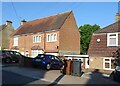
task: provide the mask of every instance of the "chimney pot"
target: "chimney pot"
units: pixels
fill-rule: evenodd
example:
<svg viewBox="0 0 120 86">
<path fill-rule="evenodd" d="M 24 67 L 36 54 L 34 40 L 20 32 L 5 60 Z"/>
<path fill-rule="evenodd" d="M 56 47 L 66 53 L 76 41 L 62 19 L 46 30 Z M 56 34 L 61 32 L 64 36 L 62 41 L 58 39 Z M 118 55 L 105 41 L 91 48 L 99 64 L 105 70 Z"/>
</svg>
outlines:
<svg viewBox="0 0 120 86">
<path fill-rule="evenodd" d="M 6 25 L 12 25 L 12 21 L 6 20 Z"/>
<path fill-rule="evenodd" d="M 118 13 L 116 13 L 116 22 L 120 21 L 120 14 Z"/>
<path fill-rule="evenodd" d="M 21 20 L 21 25 L 23 25 L 28 21 L 23 20 Z"/>
</svg>

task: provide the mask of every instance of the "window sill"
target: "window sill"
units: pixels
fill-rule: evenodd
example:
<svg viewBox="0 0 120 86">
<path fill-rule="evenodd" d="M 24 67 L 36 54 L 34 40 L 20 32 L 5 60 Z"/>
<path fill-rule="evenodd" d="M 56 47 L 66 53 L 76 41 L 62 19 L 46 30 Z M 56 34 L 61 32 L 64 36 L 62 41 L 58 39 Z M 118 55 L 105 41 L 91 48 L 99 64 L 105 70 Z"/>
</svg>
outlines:
<svg viewBox="0 0 120 86">
<path fill-rule="evenodd" d="M 53 42 L 58 42 L 56 41 L 46 41 L 50 43 Z"/>
<path fill-rule="evenodd" d="M 120 46 L 107 46 L 107 48 L 120 48 Z"/>
</svg>

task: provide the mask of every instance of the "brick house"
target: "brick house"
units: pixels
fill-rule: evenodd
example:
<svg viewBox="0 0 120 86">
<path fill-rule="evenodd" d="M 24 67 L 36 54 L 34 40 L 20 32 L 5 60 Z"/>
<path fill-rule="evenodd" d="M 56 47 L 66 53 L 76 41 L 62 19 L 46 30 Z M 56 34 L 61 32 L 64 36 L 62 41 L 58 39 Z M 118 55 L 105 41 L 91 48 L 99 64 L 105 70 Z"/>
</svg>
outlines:
<svg viewBox="0 0 120 86">
<path fill-rule="evenodd" d="M 90 55 L 90 63 L 89 67 L 92 69 L 110 70 L 114 70 L 114 67 L 113 60 L 114 62 L 113 53 L 114 52 L 120 48 L 120 22 L 119 18 L 120 20 L 120 15 L 118 12 L 116 15 L 116 22 L 112 24 L 107 26 L 104 28 L 97 31 L 93 33 L 91 41 L 89 46 L 88 53 L 89 57 Z"/>
<path fill-rule="evenodd" d="M 69 11 L 71 12 L 67 12 L 58 14 L 52 16 L 46 17 L 39 19 L 27 22 L 26 21 L 22 21 L 21 24 L 22 24 L 15 32 L 11 37 L 10 40 L 10 49 L 13 50 L 19 51 L 22 54 L 27 56 L 34 57 L 39 54 L 45 53 L 48 54 L 58 55 L 71 54 L 80 54 L 80 36 L 78 28 L 76 24 L 76 22 L 72 11 Z"/>
<path fill-rule="evenodd" d="M 6 24 L 1 25 L 0 28 L 0 50 L 3 49 L 9 49 L 9 39 L 10 35 L 14 32 L 14 29 L 12 25 L 12 22 L 7 20 L 6 23 Z"/>
</svg>

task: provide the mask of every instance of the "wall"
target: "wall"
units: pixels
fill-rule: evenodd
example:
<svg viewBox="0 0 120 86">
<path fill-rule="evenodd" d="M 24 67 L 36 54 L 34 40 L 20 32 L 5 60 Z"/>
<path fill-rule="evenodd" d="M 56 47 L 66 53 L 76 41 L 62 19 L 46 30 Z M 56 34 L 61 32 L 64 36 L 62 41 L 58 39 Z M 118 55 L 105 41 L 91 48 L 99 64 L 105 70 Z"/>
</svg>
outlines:
<svg viewBox="0 0 120 86">
<path fill-rule="evenodd" d="M 117 47 L 108 47 L 107 44 L 107 34 L 103 33 L 105 34 L 93 34 L 90 44 L 88 51 L 88 54 L 90 58 L 90 69 L 103 69 L 103 59 L 104 57 L 108 57 L 108 58 L 113 56 L 113 52 L 114 52 L 119 48 Z M 100 39 L 100 42 L 97 42 L 97 39 Z"/>
<path fill-rule="evenodd" d="M 5 49 L 9 49 L 9 42 L 10 36 L 14 31 L 14 27 L 13 29 L 12 25 L 6 25 L 8 26 L 4 28 L 0 33 L 1 35 L 2 33 L 2 38 L 1 36 L 2 40 L 2 48 Z"/>
<path fill-rule="evenodd" d="M 59 31 L 54 31 L 56 32 L 48 32 L 44 35 L 46 35 L 46 38 L 44 39 L 47 39 L 47 35 L 49 34 L 53 34 L 53 33 L 57 34 L 57 41 L 53 42 L 47 42 L 47 40 L 45 40 L 46 41 L 45 44 L 45 52 L 58 52 L 57 46 L 60 46 L 59 45 Z M 60 47 L 58 47 L 58 48 L 59 48 Z"/>
<path fill-rule="evenodd" d="M 92 37 L 88 51 L 88 55 L 90 55 L 90 57 L 93 56 L 97 56 L 104 57 L 102 56 L 108 57 L 113 55 L 112 51 L 113 52 L 114 52 L 119 48 L 113 47 L 107 47 L 107 34 L 94 34 Z M 97 39 L 100 39 L 100 42 L 97 42 Z"/>
<path fill-rule="evenodd" d="M 80 34 L 78 28 L 76 24 L 76 22 L 74 18 L 73 13 L 71 13 L 67 18 L 64 23 L 62 27 L 61 27 L 59 31 L 61 31 L 59 33 L 60 37 L 59 35 L 60 39 L 59 48 L 61 54 L 80 54 Z"/>
<path fill-rule="evenodd" d="M 101 57 L 90 57 L 89 64 L 89 68 L 92 69 L 103 69 L 103 58 Z"/>
<path fill-rule="evenodd" d="M 32 51 L 31 53 L 31 48 L 36 45 L 37 47 L 38 45 L 46 52 L 58 52 L 57 46 L 59 46 L 59 32 L 58 31 L 56 32 L 48 32 L 44 33 L 30 34 L 26 34 L 18 36 L 19 37 L 18 40 L 18 45 L 19 51 L 20 53 L 24 52 L 25 55 L 26 51 L 28 51 L 30 57 L 31 55 Z M 47 34 L 51 34 L 52 33 L 56 33 L 57 35 L 57 41 L 55 42 L 46 42 Z M 41 36 L 41 42 L 35 43 L 33 43 L 33 36 Z M 10 50 L 13 46 L 13 39 L 11 36 L 10 41 Z"/>
<path fill-rule="evenodd" d="M 118 44 L 120 47 L 120 32 L 118 35 Z"/>
</svg>

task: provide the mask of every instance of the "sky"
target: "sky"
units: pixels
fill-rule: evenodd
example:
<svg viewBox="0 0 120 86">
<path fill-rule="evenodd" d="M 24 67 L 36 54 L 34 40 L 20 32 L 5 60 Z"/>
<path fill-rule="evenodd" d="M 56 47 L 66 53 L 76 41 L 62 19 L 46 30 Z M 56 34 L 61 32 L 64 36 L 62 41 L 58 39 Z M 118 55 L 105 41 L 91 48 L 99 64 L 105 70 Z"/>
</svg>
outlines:
<svg viewBox="0 0 120 86">
<path fill-rule="evenodd" d="M 115 16 L 119 9 L 118 8 L 118 2 L 2 2 L 2 24 L 3 24 L 7 21 L 5 20 L 9 20 L 13 22 L 13 26 L 15 30 L 16 29 L 20 26 L 20 20 L 26 19 L 24 20 L 29 21 L 31 21 L 37 19 L 43 18 L 44 17 L 49 16 L 60 13 L 65 12 L 67 12 L 71 10 L 73 11 L 76 22 L 79 28 L 82 25 L 86 24 L 90 24 L 92 25 L 96 24 L 100 26 L 102 28 L 106 26 L 115 22 Z"/>
</svg>

